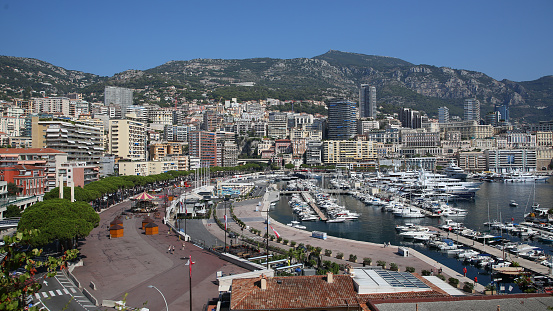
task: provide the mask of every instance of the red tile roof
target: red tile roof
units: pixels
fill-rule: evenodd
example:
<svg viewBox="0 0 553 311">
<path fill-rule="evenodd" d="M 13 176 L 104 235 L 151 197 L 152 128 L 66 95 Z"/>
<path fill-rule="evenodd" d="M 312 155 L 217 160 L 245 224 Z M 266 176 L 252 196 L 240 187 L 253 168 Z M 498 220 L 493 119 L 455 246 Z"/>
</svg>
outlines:
<svg viewBox="0 0 553 311">
<path fill-rule="evenodd" d="M 406 299 L 438 297 L 446 297 L 450 296 L 440 292 L 431 290 L 422 292 L 412 292 L 360 295 L 356 292 L 352 278 L 348 275 L 334 275 L 334 283 L 328 283 L 325 276 L 319 275 L 315 276 L 277 277 L 267 279 L 267 290 L 262 290 L 260 286 L 261 278 L 245 279 L 233 279 L 230 310 L 265 310 L 298 309 L 298 310 L 331 308 L 336 307 L 355 307 L 372 299 L 380 300 L 387 299 Z"/>
</svg>

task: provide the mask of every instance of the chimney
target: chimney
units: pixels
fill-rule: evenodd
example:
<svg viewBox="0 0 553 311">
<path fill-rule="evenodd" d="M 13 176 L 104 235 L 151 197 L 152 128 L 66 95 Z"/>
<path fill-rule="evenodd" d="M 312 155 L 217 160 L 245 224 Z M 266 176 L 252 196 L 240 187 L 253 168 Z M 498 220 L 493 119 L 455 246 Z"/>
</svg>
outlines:
<svg viewBox="0 0 553 311">
<path fill-rule="evenodd" d="M 262 275 L 261 280 L 261 290 L 266 290 L 267 288 L 267 278 L 266 280 L 265 276 Z"/>
<path fill-rule="evenodd" d="M 333 273 L 331 272 L 327 272 L 327 282 L 329 283 L 333 283 Z"/>
</svg>

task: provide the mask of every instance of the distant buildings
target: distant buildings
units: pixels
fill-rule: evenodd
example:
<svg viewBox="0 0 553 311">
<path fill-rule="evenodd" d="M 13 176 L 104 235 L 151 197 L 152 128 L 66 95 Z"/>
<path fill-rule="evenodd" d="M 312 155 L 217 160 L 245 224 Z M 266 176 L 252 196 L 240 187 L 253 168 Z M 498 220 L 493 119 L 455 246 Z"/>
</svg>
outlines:
<svg viewBox="0 0 553 311">
<path fill-rule="evenodd" d="M 449 117 L 449 110 L 447 107 L 443 106 L 438 108 L 438 117 L 439 123 L 448 123 L 450 122 Z"/>
<path fill-rule="evenodd" d="M 371 86 L 367 84 L 362 84 L 360 89 L 359 98 L 359 110 L 360 118 L 376 118 L 376 86 Z"/>
<path fill-rule="evenodd" d="M 333 101 L 328 104 L 328 139 L 333 140 L 346 140 L 354 137 L 357 131 L 356 125 L 357 117 L 357 109 L 356 104 L 350 101 Z"/>
<path fill-rule="evenodd" d="M 127 107 L 132 106 L 133 104 L 133 92 L 131 89 L 119 87 L 110 86 L 106 86 L 104 93 L 104 106 L 116 105 L 120 107 L 121 113 L 122 118 L 124 118 L 127 112 Z"/>
<path fill-rule="evenodd" d="M 464 120 L 469 121 L 480 121 L 480 103 L 477 99 L 473 98 L 474 99 L 466 99 L 464 105 Z"/>
<path fill-rule="evenodd" d="M 419 111 L 416 111 L 409 108 L 402 108 L 399 112 L 399 119 L 401 123 L 402 127 L 409 128 L 413 128 L 413 129 L 422 127 L 422 117 Z"/>
</svg>

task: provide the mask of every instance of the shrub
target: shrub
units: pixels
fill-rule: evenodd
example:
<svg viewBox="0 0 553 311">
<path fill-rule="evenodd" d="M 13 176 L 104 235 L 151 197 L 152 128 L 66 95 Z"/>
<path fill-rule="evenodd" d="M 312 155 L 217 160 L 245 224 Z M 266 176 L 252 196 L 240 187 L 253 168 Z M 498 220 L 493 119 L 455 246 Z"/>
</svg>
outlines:
<svg viewBox="0 0 553 311">
<path fill-rule="evenodd" d="M 288 245 L 289 241 L 288 239 L 284 239 L 283 241 L 284 245 Z"/>
<path fill-rule="evenodd" d="M 363 264 L 367 265 L 371 265 L 372 263 L 372 258 L 371 258 L 365 257 L 367 258 L 363 258 Z"/>
<path fill-rule="evenodd" d="M 336 257 L 338 259 L 343 259 L 343 255 L 344 257 L 343 253 L 341 253 L 339 252 Z"/>
<path fill-rule="evenodd" d="M 296 243 L 297 245 L 296 241 L 291 241 L 291 246 L 294 247 L 295 247 Z"/>
<path fill-rule="evenodd" d="M 422 276 L 430 276 L 431 274 L 432 273 L 428 270 L 422 270 L 421 273 Z"/>
<path fill-rule="evenodd" d="M 349 259 L 349 261 L 354 262 L 358 261 L 357 260 L 357 256 L 353 254 L 350 254 Z"/>
<path fill-rule="evenodd" d="M 386 261 L 380 260 L 377 261 L 377 266 L 382 266 L 384 269 L 386 265 Z"/>
<path fill-rule="evenodd" d="M 406 267 L 405 271 L 407 272 L 414 273 L 416 269 L 413 267 L 407 266 L 409 267 Z"/>
<path fill-rule="evenodd" d="M 514 267 L 520 267 L 520 263 L 514 261 L 514 263 L 513 261 L 511 266 Z"/>
<path fill-rule="evenodd" d="M 282 237 L 278 237 L 277 240 L 278 244 L 279 243 L 282 241 Z"/>
<path fill-rule="evenodd" d="M 472 293 L 472 292 L 474 288 L 474 284 L 470 282 L 465 282 L 463 288 L 464 291 L 467 292 Z"/>
<path fill-rule="evenodd" d="M 437 277 L 443 281 L 446 281 L 446 277 L 442 274 L 438 274 Z"/>
<path fill-rule="evenodd" d="M 454 287 L 457 287 L 459 283 L 459 280 L 455 278 L 451 277 L 448 279 L 448 283 Z"/>
<path fill-rule="evenodd" d="M 390 263 L 390 270 L 393 271 L 398 271 L 399 269 L 398 265 L 395 263 Z"/>
<path fill-rule="evenodd" d="M 330 256 L 328 257 L 332 256 L 332 250 L 326 249 L 325 250 L 325 256 Z"/>
</svg>

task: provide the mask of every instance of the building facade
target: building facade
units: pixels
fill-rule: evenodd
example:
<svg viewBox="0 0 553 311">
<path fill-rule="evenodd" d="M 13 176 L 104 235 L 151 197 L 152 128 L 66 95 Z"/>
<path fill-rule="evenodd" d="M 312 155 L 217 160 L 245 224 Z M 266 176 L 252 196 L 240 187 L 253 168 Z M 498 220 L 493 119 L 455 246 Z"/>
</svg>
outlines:
<svg viewBox="0 0 553 311">
<path fill-rule="evenodd" d="M 356 125 L 357 117 L 357 108 L 355 103 L 348 101 L 335 101 L 328 104 L 328 139 L 333 140 L 346 140 L 354 137 L 357 131 Z"/>
<path fill-rule="evenodd" d="M 376 102 L 376 86 L 371 86 L 367 84 L 362 84 L 360 89 L 359 102 L 359 112 L 360 118 L 376 118 L 376 109 L 377 111 Z"/>
<path fill-rule="evenodd" d="M 108 152 L 117 157 L 123 159 L 128 159 L 134 161 L 146 161 L 146 128 L 144 123 L 136 121 L 121 119 L 109 120 L 109 147 Z"/>
<path fill-rule="evenodd" d="M 119 87 L 110 86 L 106 86 L 104 93 L 104 106 L 116 105 L 120 107 L 121 111 L 121 117 L 125 118 L 127 111 L 127 107 L 132 106 L 133 104 L 133 90 L 131 89 Z"/>
</svg>

